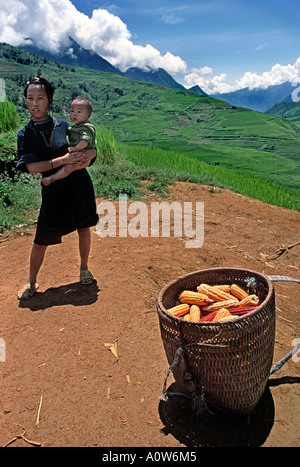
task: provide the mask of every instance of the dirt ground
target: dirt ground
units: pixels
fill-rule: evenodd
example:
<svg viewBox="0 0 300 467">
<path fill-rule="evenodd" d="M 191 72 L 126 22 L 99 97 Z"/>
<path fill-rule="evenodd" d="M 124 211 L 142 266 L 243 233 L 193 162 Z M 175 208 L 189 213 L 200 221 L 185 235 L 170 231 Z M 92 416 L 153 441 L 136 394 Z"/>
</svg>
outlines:
<svg viewBox="0 0 300 467">
<path fill-rule="evenodd" d="M 157 447 L 248 446 L 283 447 L 300 445 L 299 389 L 300 367 L 299 358 L 290 359 L 278 372 L 271 376 L 264 395 L 250 420 L 220 415 L 206 420 L 197 419 L 187 398 L 173 396 L 165 403 L 159 399 L 168 367 L 161 337 L 156 309 L 156 300 L 161 289 L 174 278 L 196 270 L 217 267 L 238 267 L 274 275 L 286 275 L 300 280 L 299 251 L 300 213 L 277 207 L 225 190 L 185 183 L 176 183 L 170 190 L 168 202 L 177 201 L 204 202 L 204 242 L 201 248 L 187 249 L 184 238 L 130 238 L 100 238 L 93 228 L 90 267 L 96 279 L 90 287 L 78 284 L 78 253 L 76 232 L 67 236 L 61 245 L 49 247 L 39 278 L 39 293 L 20 305 L 15 293 L 26 282 L 30 250 L 34 232 L 0 237 L 1 288 L 0 292 L 1 308 L 0 339 L 5 342 L 5 361 L 0 361 L 0 447 L 12 441 L 9 447 L 33 447 L 32 441 L 47 447 Z M 274 286 L 276 297 L 276 335 L 274 364 L 293 348 L 293 340 L 300 338 L 299 303 L 299 282 L 275 282 Z M 110 347 L 104 344 L 116 344 L 118 360 Z M 171 374 L 166 387 L 175 386 Z M 291 246 L 279 255 L 279 249 Z"/>
</svg>

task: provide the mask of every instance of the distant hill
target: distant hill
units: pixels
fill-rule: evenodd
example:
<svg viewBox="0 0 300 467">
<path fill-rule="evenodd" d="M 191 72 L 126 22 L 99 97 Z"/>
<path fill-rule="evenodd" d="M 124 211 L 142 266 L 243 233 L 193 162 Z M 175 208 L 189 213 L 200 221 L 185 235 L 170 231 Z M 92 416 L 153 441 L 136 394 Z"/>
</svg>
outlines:
<svg viewBox="0 0 300 467">
<path fill-rule="evenodd" d="M 195 86 L 194 86 L 188 89 L 189 92 L 192 92 L 198 95 L 203 96 L 207 96 L 207 94 L 197 85 Z"/>
<path fill-rule="evenodd" d="M 267 89 L 256 89 L 250 90 L 248 87 L 231 93 L 218 93 L 211 96 L 222 100 L 236 106 L 244 107 L 261 112 L 265 112 L 272 108 L 273 106 L 282 102 L 289 94 L 290 96 L 295 88 L 289 81 L 280 85 L 269 86 Z"/>
<path fill-rule="evenodd" d="M 20 46 L 20 48 L 30 53 L 47 59 L 61 64 L 91 69 L 106 72 L 112 73 L 121 74 L 120 70 L 119 70 L 112 65 L 106 60 L 91 50 L 88 50 L 82 47 L 75 41 L 69 36 L 69 43 L 63 51 L 59 54 L 52 54 L 46 51 L 30 45 L 28 46 Z"/>
<path fill-rule="evenodd" d="M 278 104 L 270 109 L 266 112 L 267 114 L 284 118 L 290 121 L 299 125 L 300 121 L 300 102 L 294 102 L 290 101 L 292 102 L 286 102 L 279 104 Z"/>
<path fill-rule="evenodd" d="M 133 67 L 127 70 L 127 71 L 123 73 L 126 77 L 131 79 L 141 81 L 154 83 L 162 85 L 169 87 L 173 89 L 182 90 L 187 90 L 183 86 L 175 81 L 164 69 L 160 68 L 156 69 L 152 69 L 148 66 L 146 71 L 139 68 Z"/>
</svg>

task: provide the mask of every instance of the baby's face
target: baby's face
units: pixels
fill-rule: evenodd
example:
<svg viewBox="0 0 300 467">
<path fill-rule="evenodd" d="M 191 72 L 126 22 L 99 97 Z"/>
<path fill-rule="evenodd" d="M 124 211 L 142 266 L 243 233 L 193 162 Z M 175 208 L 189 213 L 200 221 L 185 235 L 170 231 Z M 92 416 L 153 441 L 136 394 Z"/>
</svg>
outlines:
<svg viewBox="0 0 300 467">
<path fill-rule="evenodd" d="M 87 108 L 86 105 L 74 102 L 71 104 L 70 113 L 70 118 L 73 123 L 76 124 L 82 123 L 90 118 L 90 113 Z"/>
</svg>

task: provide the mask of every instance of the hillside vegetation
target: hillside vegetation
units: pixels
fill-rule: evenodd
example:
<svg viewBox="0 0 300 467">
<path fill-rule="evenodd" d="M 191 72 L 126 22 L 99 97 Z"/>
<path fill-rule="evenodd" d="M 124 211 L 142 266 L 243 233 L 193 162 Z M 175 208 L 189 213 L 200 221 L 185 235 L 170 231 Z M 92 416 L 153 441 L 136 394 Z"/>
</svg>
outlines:
<svg viewBox="0 0 300 467">
<path fill-rule="evenodd" d="M 141 170 L 140 177 L 147 177 L 141 174 L 147 166 L 148 178 L 152 162 L 156 157 L 154 150 L 160 150 L 160 161 L 155 170 L 173 177 L 179 177 L 178 169 L 173 170 L 172 163 L 180 153 L 181 167 L 186 166 L 185 177 L 191 179 L 196 178 L 202 183 L 197 173 L 210 171 L 210 176 L 203 177 L 211 184 L 229 187 L 242 193 L 246 185 L 236 182 L 241 175 L 247 178 L 247 185 L 252 186 L 252 190 L 245 190 L 249 195 L 272 203 L 299 210 L 300 162 L 300 129 L 291 122 L 280 117 L 265 114 L 234 106 L 208 96 L 201 96 L 188 91 L 171 89 L 160 85 L 131 80 L 121 75 L 62 65 L 31 54 L 6 44 L 0 44 L 0 79 L 5 80 L 7 99 L 15 104 L 20 120 L 20 127 L 30 118 L 23 96 L 23 90 L 29 75 L 41 73 L 53 83 L 56 89 L 52 115 L 69 120 L 69 108 L 71 100 L 78 94 L 85 94 L 93 101 L 93 109 L 92 122 L 99 127 L 106 128 L 111 131 L 118 145 L 122 145 L 123 158 L 121 164 L 134 164 L 137 170 Z M 262 197 L 261 192 L 269 190 L 270 185 L 287 194 L 288 201 L 283 199 L 282 195 L 274 198 Z M 141 156 L 148 158 L 148 163 L 132 156 L 131 152 L 125 148 L 137 146 Z M 0 137 L 0 144 L 7 149 L 2 133 Z M 261 191 L 255 188 L 261 182 L 264 187 Z M 224 170 L 233 176 L 224 178 Z M 14 159 L 15 149 L 11 152 Z M 152 147 L 152 153 L 146 150 Z"/>
<path fill-rule="evenodd" d="M 300 126 L 300 102 L 287 102 L 289 103 L 285 103 L 279 104 L 275 106 L 267 112 L 270 115 L 282 117 L 288 121 L 292 122 L 298 126 Z"/>
</svg>

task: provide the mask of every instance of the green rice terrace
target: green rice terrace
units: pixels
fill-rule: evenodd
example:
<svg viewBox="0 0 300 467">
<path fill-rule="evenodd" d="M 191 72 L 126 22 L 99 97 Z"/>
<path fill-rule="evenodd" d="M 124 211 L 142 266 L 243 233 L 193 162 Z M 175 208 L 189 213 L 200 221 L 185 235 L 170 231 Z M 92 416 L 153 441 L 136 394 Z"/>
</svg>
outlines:
<svg viewBox="0 0 300 467">
<path fill-rule="evenodd" d="M 120 193 L 127 193 L 128 197 L 137 198 L 143 195 L 144 180 L 148 181 L 147 188 L 163 194 L 168 184 L 175 180 L 185 180 L 220 188 L 225 187 L 272 204 L 300 211 L 300 128 L 298 122 L 234 106 L 210 97 L 202 97 L 187 91 L 178 91 L 155 84 L 136 81 L 118 75 L 57 64 L 5 44 L 0 44 L 0 79 L 5 82 L 6 102 L 0 102 L 0 230 L 30 222 L 31 214 L 39 205 L 39 177 L 35 177 L 17 174 L 14 169 L 16 158 L 16 132 L 30 119 L 23 96 L 23 88 L 30 74 L 41 73 L 54 84 L 56 90 L 52 116 L 68 120 L 68 110 L 72 99 L 79 94 L 87 95 L 92 101 L 94 110 L 91 120 L 98 128 L 98 142 L 99 156 L 96 164 L 89 169 L 95 185 L 96 195 L 100 197 L 117 198 Z"/>
</svg>

